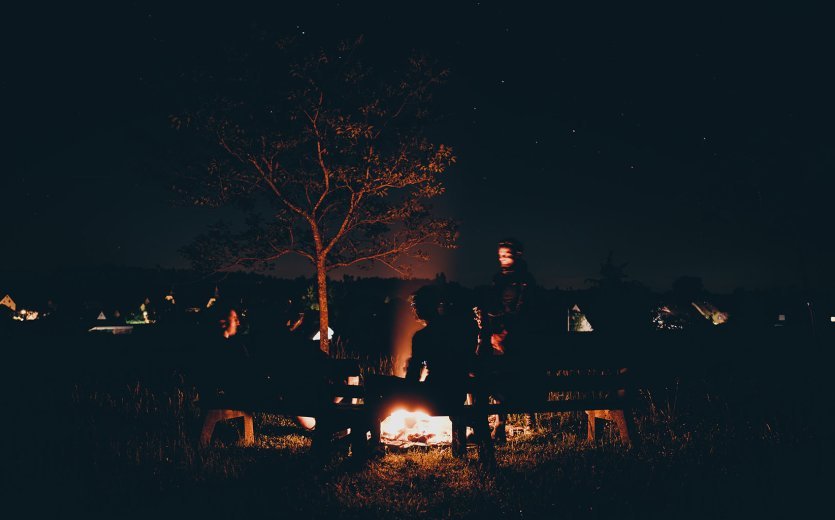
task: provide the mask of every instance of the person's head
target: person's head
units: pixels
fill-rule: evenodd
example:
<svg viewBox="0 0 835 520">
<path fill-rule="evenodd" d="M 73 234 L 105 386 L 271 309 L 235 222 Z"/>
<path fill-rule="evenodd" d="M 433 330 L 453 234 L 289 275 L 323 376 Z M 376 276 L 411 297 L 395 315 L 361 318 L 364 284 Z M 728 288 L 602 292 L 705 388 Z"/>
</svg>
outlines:
<svg viewBox="0 0 835 520">
<path fill-rule="evenodd" d="M 503 239 L 498 244 L 498 259 L 501 269 L 511 269 L 518 266 L 521 262 L 524 249 L 523 245 L 518 240 L 512 239 Z"/>
<path fill-rule="evenodd" d="M 230 307 L 221 314 L 220 324 L 223 335 L 226 338 L 232 337 L 238 333 L 238 329 L 240 325 L 240 318 L 236 309 Z"/>
<path fill-rule="evenodd" d="M 410 296 L 410 303 L 416 315 L 419 320 L 429 321 L 440 316 L 442 303 L 441 292 L 437 286 L 428 285 L 419 289 Z"/>
</svg>

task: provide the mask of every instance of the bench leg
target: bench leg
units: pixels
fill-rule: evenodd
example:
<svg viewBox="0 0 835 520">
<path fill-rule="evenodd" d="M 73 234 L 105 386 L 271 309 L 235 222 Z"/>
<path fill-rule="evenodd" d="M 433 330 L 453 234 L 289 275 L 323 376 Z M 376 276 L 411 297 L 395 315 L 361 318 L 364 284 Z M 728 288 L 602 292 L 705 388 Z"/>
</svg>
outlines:
<svg viewBox="0 0 835 520">
<path fill-rule="evenodd" d="M 361 460 L 368 459 L 371 455 L 375 446 L 370 443 L 368 436 L 369 431 L 373 432 L 374 423 L 365 418 L 353 423 L 351 427 L 350 440 L 352 457 Z"/>
<path fill-rule="evenodd" d="M 368 410 L 368 419 L 371 437 L 370 438 L 370 445 L 372 450 L 378 450 L 382 449 L 381 430 L 381 423 L 385 418 L 382 416 L 381 405 L 375 401 L 372 403 L 366 403 Z"/>
<path fill-rule="evenodd" d="M 346 431 L 350 428 L 350 433 L 346 435 L 353 435 L 356 429 L 351 424 L 347 424 L 342 421 L 338 421 L 329 416 L 319 416 L 315 418 L 316 422 L 316 427 L 312 430 L 311 441 L 311 452 L 314 457 L 325 459 L 329 458 L 333 452 L 335 436 L 339 435 L 338 440 L 344 439 Z"/>
<path fill-rule="evenodd" d="M 372 446 L 375 447 L 382 445 L 381 436 L 381 426 L 382 420 L 377 416 L 372 422 L 370 433 L 371 433 L 371 437 L 370 441 Z"/>
<path fill-rule="evenodd" d="M 632 446 L 633 444 L 634 425 L 632 421 L 631 411 L 627 409 L 625 410 L 617 410 L 611 412 L 611 416 L 617 425 L 622 443 L 627 446 Z"/>
<path fill-rule="evenodd" d="M 249 413 L 244 412 L 243 418 L 244 422 L 244 437 L 241 444 L 245 446 L 250 446 L 254 444 L 255 440 L 254 433 L 253 416 Z"/>
<path fill-rule="evenodd" d="M 597 421 L 602 419 L 614 422 L 618 430 L 620 438 L 623 444 L 627 446 L 632 446 L 632 436 L 633 428 L 631 418 L 631 412 L 628 410 L 592 410 L 586 412 L 588 419 L 588 432 L 587 439 L 592 442 L 597 442 Z"/>
<path fill-rule="evenodd" d="M 200 436 L 200 447 L 206 447 L 210 444 L 213 432 L 217 423 L 223 419 L 223 410 L 207 410 Z"/>
<path fill-rule="evenodd" d="M 597 438 L 597 434 L 596 425 L 597 419 L 596 415 L 594 411 L 586 411 L 587 416 L 588 420 L 587 431 L 587 440 L 591 442 L 596 442 Z"/>
<path fill-rule="evenodd" d="M 200 437 L 200 447 L 207 447 L 211 442 L 212 435 L 217 423 L 225 420 L 243 417 L 244 421 L 244 437 L 241 442 L 242 445 L 250 445 L 254 444 L 254 433 L 253 418 L 251 414 L 247 412 L 237 410 L 221 409 L 211 409 L 206 412 Z"/>
</svg>

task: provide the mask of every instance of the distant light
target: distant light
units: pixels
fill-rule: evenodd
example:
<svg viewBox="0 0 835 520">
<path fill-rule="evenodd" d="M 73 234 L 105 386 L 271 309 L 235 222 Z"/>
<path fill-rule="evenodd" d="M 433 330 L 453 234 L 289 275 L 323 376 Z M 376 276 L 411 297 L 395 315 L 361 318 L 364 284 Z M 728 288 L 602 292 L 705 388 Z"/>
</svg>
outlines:
<svg viewBox="0 0 835 520">
<path fill-rule="evenodd" d="M 831 316 L 830 318 L 830 322 L 833 323 L 835 323 L 835 316 Z"/>
<path fill-rule="evenodd" d="M 316 333 L 311 339 L 311 340 L 318 341 L 321 339 L 320 332 L 316 332 Z M 334 332 L 330 327 L 327 328 L 328 334 L 328 340 L 332 339 Z"/>
<path fill-rule="evenodd" d="M 123 335 L 132 333 L 133 327 L 129 325 L 112 325 L 108 326 L 95 326 L 89 329 L 88 332 L 109 332 L 114 335 Z"/>
<path fill-rule="evenodd" d="M 778 317 L 778 321 L 786 321 L 786 315 L 784 314 L 779 314 Z"/>
</svg>

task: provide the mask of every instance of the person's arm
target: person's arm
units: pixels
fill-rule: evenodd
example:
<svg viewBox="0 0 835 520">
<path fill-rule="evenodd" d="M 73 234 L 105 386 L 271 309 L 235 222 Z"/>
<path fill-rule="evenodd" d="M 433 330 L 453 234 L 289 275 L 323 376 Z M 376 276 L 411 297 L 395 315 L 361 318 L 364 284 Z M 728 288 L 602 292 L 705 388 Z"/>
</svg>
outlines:
<svg viewBox="0 0 835 520">
<path fill-rule="evenodd" d="M 407 362 L 406 381 L 420 382 L 421 373 L 423 368 L 423 360 L 422 355 L 424 350 L 422 347 L 422 343 L 420 331 L 412 337 L 412 355 Z"/>
<path fill-rule="evenodd" d="M 421 361 L 418 361 L 414 356 L 407 361 L 407 372 L 405 378 L 407 381 L 418 382 L 420 381 L 420 377 L 423 365 Z"/>
</svg>

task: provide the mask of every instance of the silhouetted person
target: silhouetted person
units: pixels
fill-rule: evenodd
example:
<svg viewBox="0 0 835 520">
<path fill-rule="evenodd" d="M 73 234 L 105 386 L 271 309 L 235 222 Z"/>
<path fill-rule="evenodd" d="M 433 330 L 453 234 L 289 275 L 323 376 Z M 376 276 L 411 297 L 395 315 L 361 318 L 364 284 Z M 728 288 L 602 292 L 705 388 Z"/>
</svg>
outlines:
<svg viewBox="0 0 835 520">
<path fill-rule="evenodd" d="M 304 342 L 305 338 L 301 326 L 304 320 L 304 313 L 288 301 L 282 304 L 276 305 L 271 304 L 258 307 L 252 318 L 252 325 L 250 334 L 252 338 L 252 353 L 262 371 L 268 376 L 275 377 L 286 371 L 290 370 L 291 366 L 296 365 L 296 358 L 303 355 L 304 347 L 309 347 L 312 342 Z"/>
<path fill-rule="evenodd" d="M 311 399 L 321 398 L 327 373 L 327 356 L 320 350 L 318 342 L 311 340 L 308 334 L 309 327 L 305 327 L 305 314 L 301 308 L 290 300 L 281 305 L 270 305 L 261 308 L 254 316 L 252 330 L 255 367 L 263 384 L 262 393 L 267 399 L 289 394 L 308 395 Z M 309 430 L 315 428 L 315 419 L 308 417 L 295 417 L 301 426 Z"/>
<path fill-rule="evenodd" d="M 277 346 L 280 354 L 279 364 L 275 366 L 278 385 L 283 391 L 303 393 L 324 401 L 330 398 L 324 392 L 328 376 L 328 366 L 329 358 L 320 348 L 319 342 L 312 340 L 308 334 L 309 327 L 305 327 L 306 314 L 293 307 L 284 314 L 280 328 L 282 332 Z M 304 428 L 310 430 L 315 429 L 317 422 L 315 418 L 299 416 L 295 420 Z"/>
<path fill-rule="evenodd" d="M 220 307 L 215 324 L 210 326 L 201 346 L 205 356 L 203 361 L 202 380 L 201 388 L 226 401 L 234 401 L 250 397 L 258 378 L 253 378 L 252 366 L 245 336 L 241 331 L 240 315 L 237 308 L 229 306 Z"/>
<path fill-rule="evenodd" d="M 425 322 L 426 326 L 415 333 L 412 339 L 412 355 L 408 362 L 406 379 L 413 382 L 423 381 L 429 387 L 428 391 L 442 400 L 451 400 L 463 404 L 466 398 L 466 381 L 469 374 L 475 338 L 467 323 L 449 319 L 444 313 L 444 306 L 440 288 L 431 284 L 420 289 L 412 295 L 412 305 L 417 319 Z M 466 457 L 466 423 L 463 417 L 451 416 L 452 428 L 452 456 Z"/>
</svg>

